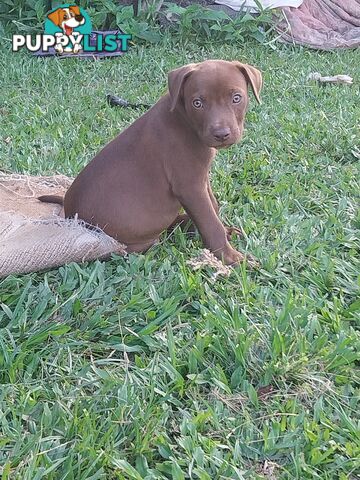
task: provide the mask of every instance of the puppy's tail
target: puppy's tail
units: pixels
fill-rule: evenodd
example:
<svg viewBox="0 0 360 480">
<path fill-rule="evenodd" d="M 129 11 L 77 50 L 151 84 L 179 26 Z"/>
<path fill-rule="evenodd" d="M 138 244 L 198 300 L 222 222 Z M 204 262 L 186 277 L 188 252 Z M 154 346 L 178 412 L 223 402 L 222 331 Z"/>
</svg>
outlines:
<svg viewBox="0 0 360 480">
<path fill-rule="evenodd" d="M 58 204 L 63 205 L 64 201 L 64 197 L 55 195 L 45 195 L 38 197 L 38 201 L 39 199 L 41 202 L 50 203 L 54 203 Z"/>
</svg>

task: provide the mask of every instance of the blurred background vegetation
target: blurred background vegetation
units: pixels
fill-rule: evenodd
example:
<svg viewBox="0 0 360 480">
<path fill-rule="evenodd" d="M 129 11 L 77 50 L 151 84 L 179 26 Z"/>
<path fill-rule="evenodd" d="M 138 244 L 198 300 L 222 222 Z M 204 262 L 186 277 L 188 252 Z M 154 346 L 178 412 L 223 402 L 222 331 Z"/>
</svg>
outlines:
<svg viewBox="0 0 360 480">
<path fill-rule="evenodd" d="M 242 42 L 246 39 L 254 39 L 263 44 L 272 30 L 273 20 L 273 14 L 268 10 L 261 10 L 257 16 L 250 15 L 245 8 L 233 15 L 225 12 L 221 7 L 213 5 L 207 0 L 178 0 L 178 2 L 159 0 L 76 0 L 76 4 L 86 9 L 92 20 L 93 28 L 101 30 L 119 29 L 132 35 L 135 41 L 155 43 L 161 41 L 168 32 L 175 36 L 190 39 L 194 37 L 203 42 L 217 42 L 221 43 L 225 41 Z M 41 33 L 47 12 L 59 5 L 68 3 L 57 0 L 3 0 L 0 5 L 0 35 L 4 37 L 13 33 Z"/>
</svg>

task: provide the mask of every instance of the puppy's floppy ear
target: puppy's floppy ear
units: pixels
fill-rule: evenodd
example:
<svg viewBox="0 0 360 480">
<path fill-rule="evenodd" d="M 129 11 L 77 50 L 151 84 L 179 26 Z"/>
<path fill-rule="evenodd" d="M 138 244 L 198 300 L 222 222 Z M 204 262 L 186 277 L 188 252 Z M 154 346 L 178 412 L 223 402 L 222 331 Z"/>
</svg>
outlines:
<svg viewBox="0 0 360 480">
<path fill-rule="evenodd" d="M 80 9 L 78 6 L 74 5 L 72 6 L 70 6 L 69 9 L 71 11 L 77 16 L 81 14 Z"/>
<path fill-rule="evenodd" d="M 183 86 L 185 81 L 191 74 L 195 69 L 196 71 L 197 64 L 189 64 L 171 71 L 168 75 L 168 87 L 171 100 L 171 106 L 170 111 L 174 110 L 178 102 L 181 95 Z"/>
<path fill-rule="evenodd" d="M 60 8 L 58 8 L 58 9 L 48 15 L 47 18 L 51 20 L 55 25 L 60 26 L 63 19 L 63 10 Z"/>
<path fill-rule="evenodd" d="M 237 66 L 244 75 L 248 83 L 250 84 L 256 99 L 260 104 L 261 102 L 260 97 L 259 97 L 262 86 L 262 75 L 260 71 L 254 67 L 250 65 L 241 63 L 239 61 L 235 61 L 231 63 L 233 63 Z"/>
</svg>

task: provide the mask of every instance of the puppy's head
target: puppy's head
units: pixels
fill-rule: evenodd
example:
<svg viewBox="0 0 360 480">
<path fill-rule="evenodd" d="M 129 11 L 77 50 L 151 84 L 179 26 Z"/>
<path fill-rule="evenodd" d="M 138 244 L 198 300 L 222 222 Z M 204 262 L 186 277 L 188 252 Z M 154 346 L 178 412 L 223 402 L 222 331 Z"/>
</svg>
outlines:
<svg viewBox="0 0 360 480">
<path fill-rule="evenodd" d="M 238 142 L 241 138 L 243 132 L 245 115 L 248 104 L 248 86 L 251 87 L 258 102 L 260 103 L 259 95 L 262 85 L 262 79 L 261 72 L 254 67 L 237 61 L 232 62 L 220 60 L 210 60 L 197 64 L 190 64 L 172 71 L 168 74 L 168 83 L 171 102 L 171 111 L 177 111 L 186 116 L 187 121 L 197 133 L 201 141 L 208 146 L 218 148 L 226 147 Z"/>
<path fill-rule="evenodd" d="M 65 30 L 67 26 L 72 29 L 84 24 L 85 23 L 85 19 L 81 13 L 79 7 L 74 5 L 75 6 L 70 6 L 66 8 L 59 8 L 53 12 L 46 17 L 51 20 L 54 24 Z"/>
</svg>

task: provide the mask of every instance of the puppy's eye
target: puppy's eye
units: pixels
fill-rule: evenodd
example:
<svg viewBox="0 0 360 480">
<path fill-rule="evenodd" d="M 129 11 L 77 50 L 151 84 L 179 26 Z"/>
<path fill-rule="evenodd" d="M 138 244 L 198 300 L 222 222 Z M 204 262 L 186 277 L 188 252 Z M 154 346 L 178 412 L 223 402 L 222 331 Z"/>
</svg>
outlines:
<svg viewBox="0 0 360 480">
<path fill-rule="evenodd" d="M 194 107 L 198 109 L 202 107 L 203 105 L 202 101 L 199 99 L 194 99 L 192 103 Z"/>
<path fill-rule="evenodd" d="M 238 104 L 236 103 L 240 103 L 241 99 L 242 98 L 240 94 L 234 94 L 233 97 L 233 103 Z"/>
</svg>

